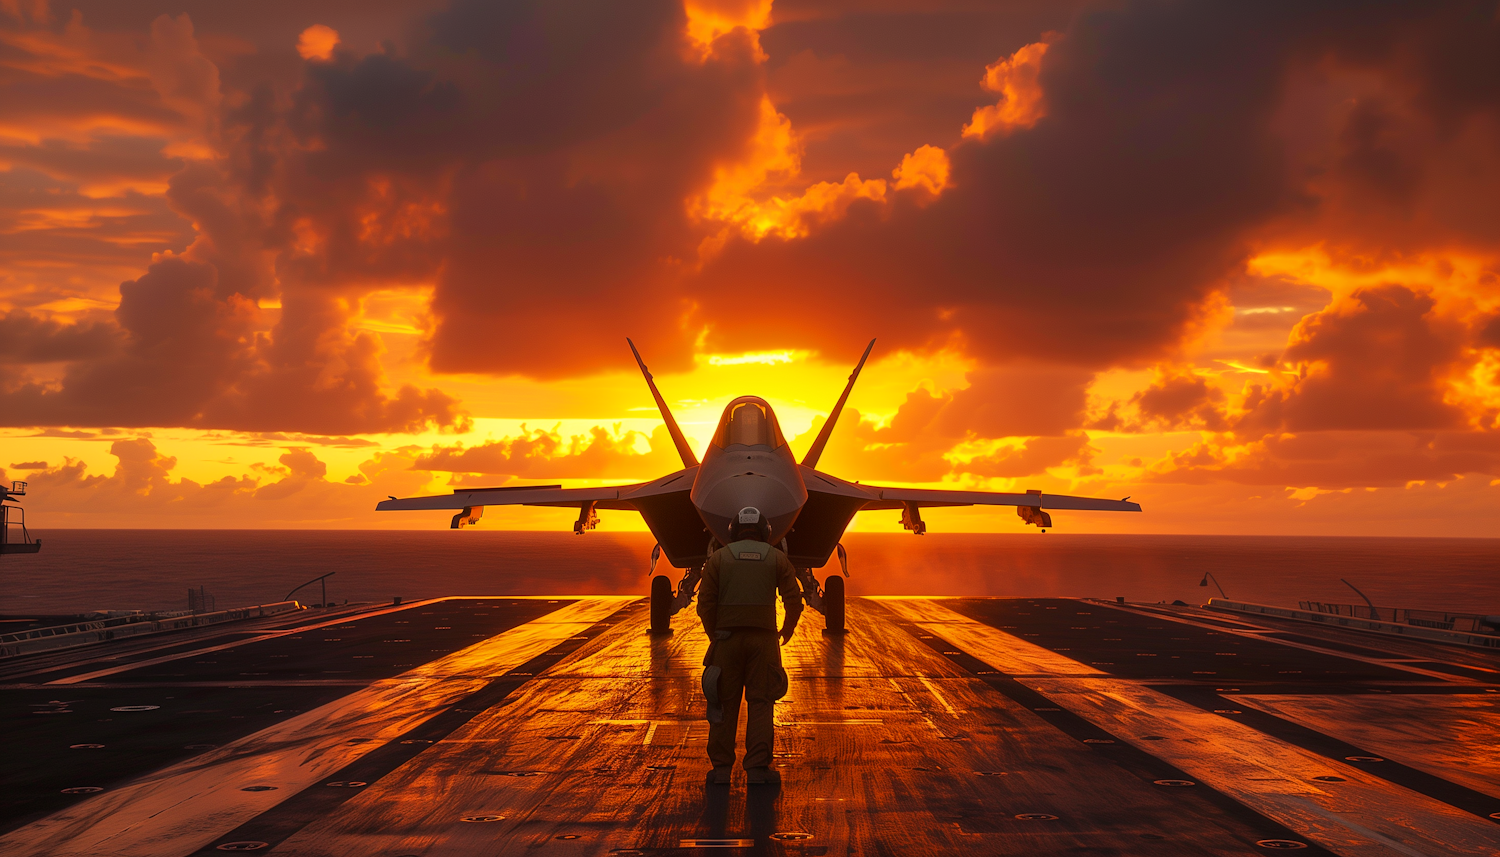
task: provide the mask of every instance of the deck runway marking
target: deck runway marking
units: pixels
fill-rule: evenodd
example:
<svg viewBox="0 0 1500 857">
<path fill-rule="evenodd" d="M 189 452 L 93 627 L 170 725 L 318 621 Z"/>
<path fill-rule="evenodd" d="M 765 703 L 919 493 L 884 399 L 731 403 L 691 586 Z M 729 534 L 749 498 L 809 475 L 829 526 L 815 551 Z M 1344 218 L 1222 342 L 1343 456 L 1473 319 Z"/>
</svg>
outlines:
<svg viewBox="0 0 1500 857">
<path fill-rule="evenodd" d="M 228 637 L 259 636 L 284 630 L 280 627 L 289 618 L 294 618 L 293 614 L 281 614 L 275 616 L 245 621 L 264 627 L 254 628 L 236 627 L 239 623 L 203 626 L 182 631 L 148 635 L 116 641 L 112 641 L 112 645 L 127 648 L 126 652 L 96 659 L 103 662 L 118 661 L 125 657 L 137 656 L 151 652 L 193 645 L 191 638 L 196 637 L 206 640 Z M 9 680 L 57 672 L 78 666 L 76 662 L 69 662 L 16 673 L 0 670 Z M 62 649 L 36 655 L 32 658 L 61 657 L 80 654 L 77 649 Z M 350 621 L 363 617 L 363 612 L 340 613 L 339 621 Z M 525 596 L 506 596 L 518 599 Z M 184 634 L 191 639 L 183 639 Z"/>
<path fill-rule="evenodd" d="M 311 624 L 265 631 L 238 631 L 231 634 L 214 635 L 209 638 L 247 634 L 253 634 L 242 639 L 206 647 L 191 649 L 154 658 L 118 664 L 107 668 L 65 677 L 43 683 L 49 685 L 72 685 L 111 675 L 191 657 L 235 648 L 245 645 L 318 630 L 345 623 L 358 621 L 449 601 L 494 600 L 542 601 L 546 596 L 509 596 L 456 596 L 407 602 L 400 605 L 391 605 L 354 614 L 344 614 Z M 58 671 L 54 668 L 23 674 L 32 675 Z M 183 644 L 179 642 L 149 649 L 172 648 Z M 550 603 L 570 599 L 545 599 Z M 277 616 L 284 620 L 287 616 Z M 607 596 L 618 598 L 625 596 Z"/>
<path fill-rule="evenodd" d="M 788 765 L 781 791 L 747 790 L 737 771 L 733 790 L 706 790 L 702 778 L 708 767 L 701 742 L 640 744 L 644 723 L 682 724 L 702 735 L 702 701 L 696 685 L 706 642 L 699 633 L 652 639 L 630 626 L 602 635 L 588 652 L 520 689 L 504 708 L 482 714 L 423 757 L 403 766 L 282 843 L 277 851 L 307 857 L 352 854 L 422 854 L 426 857 L 554 853 L 558 834 L 586 833 L 580 853 L 675 853 L 683 839 L 754 839 L 763 850 L 771 833 L 809 830 L 829 853 L 971 854 L 998 851 L 1030 853 L 1092 848 L 1130 854 L 1139 833 L 1173 837 L 1174 853 L 1228 853 L 1283 829 L 1261 820 L 1257 827 L 1215 804 L 1188 829 L 1180 825 L 1184 798 L 1137 778 L 1004 699 L 890 624 L 886 612 L 851 599 L 851 624 L 869 631 L 830 641 L 807 622 L 782 652 L 796 691 L 777 716 L 801 726 L 778 732 L 776 765 Z M 935 709 L 917 685 L 923 675 L 985 735 L 974 742 L 937 742 L 917 710 L 889 687 L 893 677 L 928 709 Z M 482 836 L 454 820 L 456 812 L 482 811 L 506 817 Z M 996 768 L 996 752 L 1007 758 L 1008 776 L 989 780 L 970 772 Z M 521 779 L 494 775 L 497 770 L 547 770 L 546 776 Z M 594 720 L 632 721 L 618 729 L 587 725 Z M 1014 819 L 1028 812 L 1057 817 L 1047 822 Z M 546 735 L 585 735 L 582 741 L 544 741 Z M 843 728 L 845 720 L 880 720 L 879 724 Z M 492 740 L 478 753 L 463 741 Z"/>
<path fill-rule="evenodd" d="M 93 797 L 0 837 L 0 852 L 9 857 L 91 857 L 105 853 L 120 857 L 154 857 L 166 853 L 189 853 L 405 733 L 484 686 L 492 677 L 514 668 L 593 626 L 638 598 L 612 597 L 580 598 L 537 619 L 293 717 L 268 728 Z M 278 791 L 257 793 L 239 791 L 246 781 L 278 785 Z M 347 744 L 350 734 L 376 738 L 373 743 Z"/>
<path fill-rule="evenodd" d="M 1242 637 L 1299 649 L 1408 672 L 1448 682 L 1473 683 L 1475 679 L 1423 668 L 1409 664 L 1405 658 L 1378 658 L 1270 635 L 1275 631 L 1270 629 L 1244 629 L 1200 621 L 1190 616 L 1163 613 L 1153 610 L 1110 604 L 1109 608 L 1165 620 Z"/>
<path fill-rule="evenodd" d="M 43 683 L 47 685 L 72 685 L 138 669 L 234 648 L 254 643 L 325 628 L 346 622 L 375 617 L 431 604 L 443 599 L 435 599 L 424 602 L 417 602 L 389 607 L 356 616 L 344 616 L 305 626 L 290 629 L 267 632 L 226 643 L 183 651 L 61 678 Z"/>
<path fill-rule="evenodd" d="M 525 852 L 521 844 L 563 848 L 553 835 L 583 828 L 600 831 L 592 840 L 608 842 L 610 847 L 635 847 L 643 838 L 627 831 L 642 814 L 679 804 L 681 779 L 688 776 L 701 789 L 702 775 L 696 765 L 703 744 L 679 740 L 643 743 L 641 736 L 655 724 L 659 738 L 663 730 L 701 725 L 702 710 L 686 711 L 697 698 L 698 673 L 707 643 L 701 634 L 679 633 L 663 639 L 642 634 L 643 622 L 626 621 L 598 635 L 588 648 L 528 683 L 499 708 L 481 713 L 416 761 L 402 766 L 344 804 L 337 813 L 314 822 L 287 839 L 279 848 L 294 854 L 421 853 L 427 857 Z M 541 825 L 538 815 L 551 800 L 567 810 L 566 818 L 541 827 L 535 838 L 511 836 L 507 827 L 482 839 L 452 820 L 453 807 L 481 807 L 525 825 Z M 553 772 L 547 776 L 519 779 L 486 773 L 502 767 Z M 583 740 L 555 741 L 540 739 L 563 734 L 582 736 Z M 409 794 L 423 794 L 422 801 L 403 800 Z M 486 746 L 481 756 L 466 748 Z"/>
<path fill-rule="evenodd" d="M 1335 763 L 1355 763 L 1365 772 L 1393 784 L 1423 794 L 1478 817 L 1489 818 L 1490 811 L 1500 803 L 1491 793 L 1497 791 L 1493 779 L 1485 789 L 1472 789 L 1458 781 L 1446 767 L 1439 773 L 1397 760 L 1403 756 L 1423 756 L 1422 747 L 1407 744 L 1389 755 L 1373 755 L 1366 747 L 1345 741 L 1326 730 L 1318 730 L 1299 719 L 1286 717 L 1248 705 L 1242 710 L 1217 709 L 1213 706 L 1225 704 L 1222 697 L 1198 687 L 1177 686 L 1161 688 L 1164 692 L 1191 705 L 1223 715 L 1235 715 L 1233 719 L 1269 736 L 1296 746 Z M 1490 744 L 1459 739 L 1457 745 L 1478 749 L 1483 756 L 1488 756 Z M 1365 712 L 1375 724 L 1388 720 L 1385 710 L 1367 708 Z M 1435 712 L 1429 711 L 1426 717 L 1414 713 L 1415 722 L 1425 724 Z M 1245 697 L 1236 695 L 1236 704 Z"/>
<path fill-rule="evenodd" d="M 949 737 L 948 731 L 943 729 L 935 722 L 927 711 L 921 709 L 895 678 L 889 678 L 889 684 L 912 704 L 912 710 L 920 714 L 924 722 L 941 737 L 945 738 Z M 936 696 L 935 688 L 927 687 Z M 950 705 L 949 710 L 953 711 Z"/>
<path fill-rule="evenodd" d="M 957 716 L 959 713 L 947 699 L 927 677 L 923 676 L 917 678 L 948 712 L 948 713 Z"/>
<path fill-rule="evenodd" d="M 1493 855 L 1500 846 L 1500 830 L 1495 825 L 1435 799 L 1357 770 L 1336 787 L 1311 784 L 1311 777 L 1328 772 L 1328 759 L 1167 695 L 1138 680 L 1116 678 L 1086 682 L 1060 677 L 1013 679 L 1070 712 L 1174 766 L 1196 780 L 1336 852 L 1349 855 L 1408 854 Z M 934 637 L 965 641 L 955 647 L 1006 672 L 1005 664 L 1033 674 L 1049 663 L 1074 672 L 1079 667 L 1061 655 L 948 609 L 935 599 L 883 600 L 884 606 Z M 1165 736 L 1167 740 L 1144 740 L 1147 735 Z"/>
<path fill-rule="evenodd" d="M 504 705 L 508 698 L 559 661 L 581 650 L 592 637 L 609 630 L 613 613 L 576 635 L 559 640 L 554 636 L 551 648 L 491 679 L 474 692 L 458 701 L 458 705 L 441 711 L 403 735 L 406 740 L 391 740 L 325 777 L 336 778 L 324 786 L 372 786 L 478 716 Z M 351 791 L 331 792 L 314 784 L 289 797 L 282 803 L 218 837 L 221 842 L 247 840 L 266 841 L 276 846 L 319 818 L 332 814 L 357 794 Z M 551 772 L 528 766 L 523 768 L 488 772 L 518 778 L 533 778 Z M 211 854 L 219 848 L 212 841 L 196 853 Z M 501 816 L 483 817 L 485 821 L 502 820 Z"/>
<path fill-rule="evenodd" d="M 1406 696 L 1370 696 L 1260 695 L 1253 693 L 1236 695 L 1235 700 L 1387 758 L 1401 759 L 1413 767 L 1492 797 L 1495 808 L 1500 808 L 1500 757 L 1494 750 L 1500 743 L 1500 697 L 1482 695 Z"/>
<path fill-rule="evenodd" d="M 1447 827 L 1422 840 L 1388 828 L 1430 820 L 1427 806 L 1403 807 L 1406 790 L 1324 759 L 1315 774 L 1342 773 L 1339 783 L 1304 782 L 1273 740 L 1216 748 L 1212 742 L 1245 726 L 1170 698 L 1180 710 L 1154 711 L 1163 679 L 1127 681 L 959 616 L 936 603 L 912 601 L 913 621 L 888 600 L 849 599 L 850 635 L 826 638 L 811 614 L 782 652 L 793 690 L 779 705 L 774 763 L 787 779 L 781 790 L 747 789 L 737 769 L 732 790 L 705 789 L 703 701 L 698 686 L 706 642 L 690 612 L 679 614 L 673 636 L 646 636 L 643 601 L 626 605 L 590 637 L 552 613 L 542 654 L 577 645 L 545 668 L 489 652 L 494 663 L 457 662 L 421 677 L 403 673 L 413 695 L 390 711 L 401 719 L 404 705 L 457 712 L 453 732 L 419 748 L 399 743 L 414 730 L 383 732 L 385 696 L 368 696 L 363 721 L 346 717 L 342 734 L 321 722 L 327 742 L 278 757 L 276 743 L 300 740 L 295 730 L 263 730 L 264 744 L 195 757 L 212 762 L 197 780 L 176 765 L 177 793 L 140 794 L 120 811 L 135 814 L 138 827 L 97 847 L 49 853 L 185 854 L 225 838 L 267 841 L 237 828 L 252 820 L 275 828 L 273 853 L 302 857 L 343 857 L 348 854 L 505 857 L 534 854 L 676 853 L 682 841 L 751 839 L 762 850 L 777 850 L 772 834 L 807 830 L 827 853 L 973 854 L 978 853 L 1254 853 L 1257 839 L 1305 839 L 1293 831 L 1318 824 L 1342 837 L 1332 850 L 1344 856 L 1462 853 L 1472 828 L 1458 827 L 1457 848 L 1427 848 Z M 1263 791 L 1313 820 L 1292 830 L 1195 769 L 1209 763 L 1245 791 Z M 506 675 L 515 685 L 501 703 L 470 712 L 451 688 L 482 686 Z M 326 812 L 276 810 L 289 792 L 328 801 Z M 321 766 L 304 785 L 284 781 L 277 767 Z M 939 740 L 931 730 L 962 723 L 964 740 Z M 281 786 L 278 792 L 242 793 L 245 782 Z M 154 836 L 150 849 L 118 849 L 139 836 Z M 1163 788 L 1155 779 L 1196 781 L 1199 788 Z M 320 787 L 335 780 L 368 782 L 358 789 Z M 0 853 L 40 855 L 44 850 L 18 851 L 0 839 Z M 1223 764 L 1217 754 L 1261 753 Z M 349 746 L 338 743 L 352 734 L 375 742 Z M 1371 695 L 1357 698 L 1376 706 L 1394 697 Z M 194 788 L 233 791 L 233 795 L 198 795 Z M 477 815 L 499 819 L 487 825 L 461 821 Z M 109 824 L 112 805 L 92 804 Z M 374 776 L 357 775 L 359 763 L 375 766 Z M 1396 822 L 1373 823 L 1372 814 L 1391 815 Z M 254 755 L 263 767 L 235 765 Z M 973 642 L 996 647 L 993 658 Z M 1303 853 L 1330 853 L 1316 844 Z"/>
</svg>

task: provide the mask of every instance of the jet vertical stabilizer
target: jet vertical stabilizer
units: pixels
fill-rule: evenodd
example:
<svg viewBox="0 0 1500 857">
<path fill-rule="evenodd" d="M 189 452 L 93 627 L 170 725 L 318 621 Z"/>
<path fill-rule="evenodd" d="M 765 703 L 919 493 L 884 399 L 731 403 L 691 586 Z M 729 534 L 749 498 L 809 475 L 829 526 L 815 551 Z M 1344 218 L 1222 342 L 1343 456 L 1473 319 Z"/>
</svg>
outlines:
<svg viewBox="0 0 1500 857">
<path fill-rule="evenodd" d="M 667 404 L 654 383 L 653 377 L 647 368 L 632 341 L 627 337 L 627 342 L 642 372 L 680 457 L 685 467 L 692 467 L 699 464 L 695 454 L 674 418 Z"/>
<path fill-rule="evenodd" d="M 849 396 L 861 370 L 872 350 L 876 340 L 872 339 L 850 376 L 847 385 L 821 430 L 801 462 L 805 467 L 815 467 L 830 437 L 837 420 Z"/>
</svg>

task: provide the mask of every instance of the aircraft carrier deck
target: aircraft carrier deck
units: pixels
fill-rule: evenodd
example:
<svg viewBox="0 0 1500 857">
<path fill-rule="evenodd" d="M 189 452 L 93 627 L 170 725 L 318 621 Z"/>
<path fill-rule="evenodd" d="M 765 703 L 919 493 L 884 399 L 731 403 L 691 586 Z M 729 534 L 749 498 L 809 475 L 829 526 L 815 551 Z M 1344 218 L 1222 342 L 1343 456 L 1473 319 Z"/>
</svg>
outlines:
<svg viewBox="0 0 1500 857">
<path fill-rule="evenodd" d="M 1281 849 L 1347 855 L 1500 854 L 1500 653 L 1195 608 L 1065 599 L 927 598 L 850 599 L 847 637 L 826 637 L 812 613 L 783 652 L 792 690 L 777 707 L 777 756 L 783 787 L 705 786 L 703 703 L 697 687 L 705 641 L 688 612 L 676 616 L 673 636 L 649 637 L 643 598 L 470 598 L 317 610 L 9 660 L 0 665 L 6 732 L 0 854 L 22 855 L 185 855 L 248 851 L 286 855 L 605 855 L 1252 854 Z"/>
</svg>

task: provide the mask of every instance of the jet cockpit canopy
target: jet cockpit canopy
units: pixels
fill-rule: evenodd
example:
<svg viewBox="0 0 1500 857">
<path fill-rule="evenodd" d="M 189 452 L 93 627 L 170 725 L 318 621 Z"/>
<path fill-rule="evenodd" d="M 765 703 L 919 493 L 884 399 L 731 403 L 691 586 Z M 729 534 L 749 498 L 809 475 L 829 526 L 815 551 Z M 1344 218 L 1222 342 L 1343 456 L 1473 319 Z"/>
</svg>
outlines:
<svg viewBox="0 0 1500 857">
<path fill-rule="evenodd" d="M 732 445 L 768 446 L 774 449 L 786 445 L 773 411 L 766 401 L 758 397 L 746 396 L 734 400 L 726 407 L 713 441 L 714 446 L 722 448 Z"/>
</svg>

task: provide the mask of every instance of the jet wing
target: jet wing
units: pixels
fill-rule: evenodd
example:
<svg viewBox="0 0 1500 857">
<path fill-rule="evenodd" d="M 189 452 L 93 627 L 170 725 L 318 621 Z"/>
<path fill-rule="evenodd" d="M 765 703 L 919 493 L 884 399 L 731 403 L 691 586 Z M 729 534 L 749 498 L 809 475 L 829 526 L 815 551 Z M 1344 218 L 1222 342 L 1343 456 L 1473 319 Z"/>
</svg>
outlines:
<svg viewBox="0 0 1500 857">
<path fill-rule="evenodd" d="M 685 567 L 704 558 L 708 541 L 707 533 L 689 498 L 696 469 L 695 465 L 648 482 L 615 486 L 566 489 L 556 485 L 510 486 L 495 488 L 456 489 L 452 494 L 398 499 L 393 497 L 377 504 L 376 511 L 437 510 L 460 510 L 452 519 L 451 527 L 457 529 L 478 523 L 485 506 L 518 505 L 579 508 L 579 516 L 574 525 L 575 534 L 593 529 L 599 523 L 595 512 L 600 509 L 637 511 L 641 514 L 674 565 Z"/>
<path fill-rule="evenodd" d="M 983 505 L 1002 505 L 1060 510 L 1141 512 L 1140 505 L 1127 499 L 1115 500 L 1042 493 L 1011 493 L 901 488 L 888 488 L 870 485 L 861 485 L 864 489 L 877 497 L 864 506 L 864 510 L 900 509 L 909 504 L 927 507 Z"/>
<path fill-rule="evenodd" d="M 569 507 L 592 503 L 598 508 L 611 509 L 634 509 L 631 504 L 619 502 L 622 496 L 644 487 L 651 483 L 637 483 L 631 485 L 566 489 L 556 485 L 538 486 L 522 486 L 482 489 L 456 489 L 452 494 L 398 499 L 394 498 L 378 502 L 376 511 L 433 510 L 505 505 L 556 506 Z"/>
</svg>

